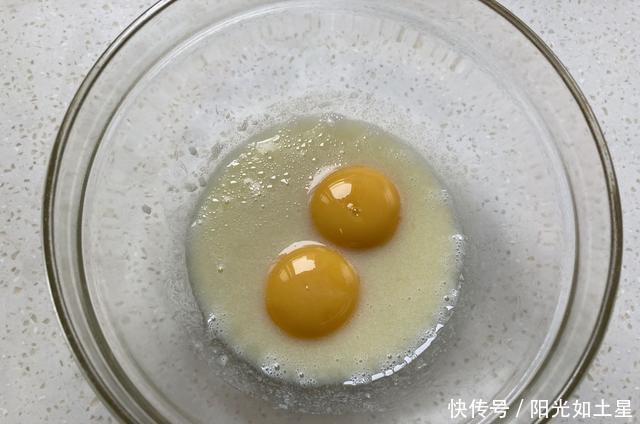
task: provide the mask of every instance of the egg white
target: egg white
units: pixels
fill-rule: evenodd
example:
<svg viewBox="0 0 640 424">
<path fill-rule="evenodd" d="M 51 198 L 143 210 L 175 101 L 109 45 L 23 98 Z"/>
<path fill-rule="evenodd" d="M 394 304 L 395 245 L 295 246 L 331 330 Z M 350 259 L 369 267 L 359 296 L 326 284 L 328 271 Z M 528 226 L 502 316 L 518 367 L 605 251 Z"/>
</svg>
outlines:
<svg viewBox="0 0 640 424">
<path fill-rule="evenodd" d="M 194 292 L 212 330 L 231 350 L 270 376 L 307 385 L 364 383 L 399 370 L 424 348 L 442 322 L 442 310 L 450 304 L 458 282 L 458 271 L 461 254 L 460 237 L 448 196 L 424 159 L 406 145 L 375 127 L 335 115 L 299 119 L 257 135 L 231 154 L 209 183 L 190 230 L 187 249 L 189 273 Z M 359 302 L 352 318 L 335 333 L 320 339 L 302 340 L 289 337 L 270 320 L 265 307 L 265 282 L 269 268 L 280 254 L 306 243 L 326 244 L 340 251 L 359 273 L 361 284 Z M 333 246 L 316 232 L 311 223 L 307 206 L 310 189 L 331 170 L 345 165 L 367 165 L 380 170 L 396 184 L 402 200 L 401 221 L 393 238 L 383 246 L 366 250 L 351 250 Z"/>
</svg>

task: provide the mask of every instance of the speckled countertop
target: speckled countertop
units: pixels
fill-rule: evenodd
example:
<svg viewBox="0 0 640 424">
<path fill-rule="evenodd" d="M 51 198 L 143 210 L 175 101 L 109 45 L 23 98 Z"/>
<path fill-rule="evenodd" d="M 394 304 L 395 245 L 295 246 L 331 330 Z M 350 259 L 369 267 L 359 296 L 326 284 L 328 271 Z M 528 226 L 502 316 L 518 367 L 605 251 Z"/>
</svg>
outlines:
<svg viewBox="0 0 640 424">
<path fill-rule="evenodd" d="M 112 418 L 85 381 L 68 348 L 54 314 L 44 273 L 40 237 L 40 207 L 45 166 L 58 127 L 68 104 L 86 72 L 111 40 L 154 0 L 0 0 L 0 336 L 0 423 L 72 422 L 113 422 Z M 552 47 L 574 76 L 590 101 L 607 137 L 619 180 L 623 205 L 625 246 L 622 276 L 612 320 L 600 351 L 573 396 L 596 403 L 602 398 L 614 403 L 618 399 L 631 399 L 636 422 L 640 413 L 640 330 L 640 196 L 640 77 L 640 2 L 632 0 L 504 0 L 504 4 L 530 25 Z"/>
</svg>

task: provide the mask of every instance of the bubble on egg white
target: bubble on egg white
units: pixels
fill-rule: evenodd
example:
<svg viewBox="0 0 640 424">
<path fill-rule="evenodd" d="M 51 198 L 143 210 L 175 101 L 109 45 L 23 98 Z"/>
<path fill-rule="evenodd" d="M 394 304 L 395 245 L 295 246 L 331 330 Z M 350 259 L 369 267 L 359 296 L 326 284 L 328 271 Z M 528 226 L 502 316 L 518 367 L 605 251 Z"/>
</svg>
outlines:
<svg viewBox="0 0 640 424">
<path fill-rule="evenodd" d="M 331 127 L 335 126 L 336 122 L 344 118 L 340 115 L 332 113 L 327 113 L 329 114 L 325 114 L 320 117 L 320 122 L 328 125 Z"/>
<path fill-rule="evenodd" d="M 216 358 L 218 363 L 222 366 L 226 366 L 229 360 L 229 357 L 225 354 L 221 354 Z"/>
<path fill-rule="evenodd" d="M 258 196 L 260 195 L 262 190 L 262 183 L 251 178 L 247 177 L 248 178 L 244 178 L 243 182 L 248 186 L 250 191 L 253 196 Z"/>
<path fill-rule="evenodd" d="M 450 197 L 449 192 L 445 189 L 441 189 L 440 192 L 440 198 L 442 202 L 446 204 L 447 203 L 450 201 Z"/>
<path fill-rule="evenodd" d="M 372 380 L 372 375 L 369 374 L 364 372 L 359 372 L 361 373 L 356 373 L 352 375 L 349 379 L 343 382 L 343 385 L 352 386 L 366 384 L 367 384 L 374 380 Z"/>
<path fill-rule="evenodd" d="M 286 367 L 282 365 L 287 363 L 285 357 L 281 360 L 268 355 L 260 367 L 260 369 L 267 377 L 274 378 L 282 378 L 287 374 Z M 297 383 L 302 386 L 313 386 L 317 385 L 317 380 L 309 375 L 307 371 L 300 369 L 295 370 L 295 375 L 297 378 Z"/>
<path fill-rule="evenodd" d="M 273 378 L 282 377 L 284 373 L 280 364 L 275 358 L 268 357 L 264 363 L 260 367 L 261 371 L 266 375 Z"/>
<path fill-rule="evenodd" d="M 454 258 L 455 264 L 458 268 L 462 266 L 465 253 L 466 241 L 463 235 L 458 233 L 451 236 L 451 238 L 454 244 Z"/>
<path fill-rule="evenodd" d="M 208 331 L 211 336 L 215 338 L 220 338 L 224 336 L 225 330 L 225 319 L 223 314 L 218 315 L 211 313 L 207 318 L 206 322 Z"/>
</svg>

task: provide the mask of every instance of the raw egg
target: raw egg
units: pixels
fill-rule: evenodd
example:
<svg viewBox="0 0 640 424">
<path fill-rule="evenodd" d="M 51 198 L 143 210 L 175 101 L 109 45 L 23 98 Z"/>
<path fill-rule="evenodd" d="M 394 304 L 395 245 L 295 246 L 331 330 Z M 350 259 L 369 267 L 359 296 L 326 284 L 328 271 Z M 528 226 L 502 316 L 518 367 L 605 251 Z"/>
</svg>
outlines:
<svg viewBox="0 0 640 424">
<path fill-rule="evenodd" d="M 315 226 L 322 235 L 337 245 L 353 248 L 370 248 L 384 243 L 395 233 L 400 217 L 400 196 L 396 187 L 384 174 L 372 168 L 363 166 L 350 166 L 335 171 L 323 179 L 313 190 L 309 206 L 312 220 Z"/>
<path fill-rule="evenodd" d="M 291 336 L 302 338 L 312 338 L 321 337 L 331 333 L 343 325 L 350 318 L 357 303 L 359 288 L 359 277 L 352 265 L 338 252 L 320 245 L 312 245 L 299 248 L 287 254 L 280 256 L 268 274 L 265 297 L 267 311 L 274 323 Z"/>
</svg>

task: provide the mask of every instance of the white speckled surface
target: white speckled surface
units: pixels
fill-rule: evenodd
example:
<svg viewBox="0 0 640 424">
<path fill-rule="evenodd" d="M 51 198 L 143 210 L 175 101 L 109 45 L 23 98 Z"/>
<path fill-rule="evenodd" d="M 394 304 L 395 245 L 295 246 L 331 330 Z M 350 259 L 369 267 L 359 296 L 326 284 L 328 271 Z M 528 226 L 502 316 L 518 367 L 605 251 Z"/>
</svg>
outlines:
<svg viewBox="0 0 640 424">
<path fill-rule="evenodd" d="M 85 382 L 67 347 L 53 312 L 42 265 L 40 242 L 40 203 L 45 165 L 58 125 L 80 81 L 97 57 L 124 26 L 150 5 L 152 1 L 97 0 L 93 2 L 70 0 L 46 1 L 24 0 L 0 0 L 0 191 L 0 314 L 2 326 L 0 332 L 0 422 L 14 423 L 61 422 L 109 422 L 113 419 Z M 620 182 L 625 224 L 625 254 L 618 300 L 606 338 L 586 378 L 573 395 L 594 402 L 603 398 L 612 403 L 617 399 L 631 399 L 636 417 L 640 400 L 640 361 L 636 358 L 640 344 L 640 319 L 636 310 L 640 308 L 640 220 L 637 212 L 640 207 L 637 191 L 640 187 L 640 81 L 637 76 L 640 65 L 640 3 L 629 0 L 596 1 L 504 0 L 505 4 L 534 28 L 551 46 L 573 74 L 590 101 L 607 137 Z"/>
</svg>

